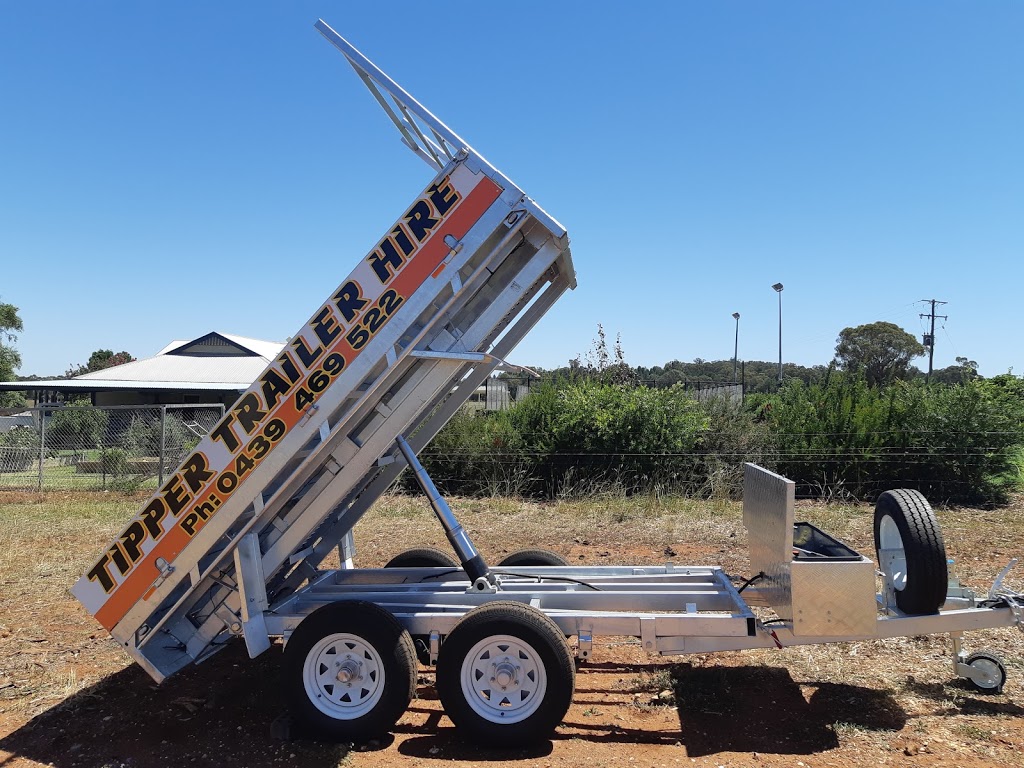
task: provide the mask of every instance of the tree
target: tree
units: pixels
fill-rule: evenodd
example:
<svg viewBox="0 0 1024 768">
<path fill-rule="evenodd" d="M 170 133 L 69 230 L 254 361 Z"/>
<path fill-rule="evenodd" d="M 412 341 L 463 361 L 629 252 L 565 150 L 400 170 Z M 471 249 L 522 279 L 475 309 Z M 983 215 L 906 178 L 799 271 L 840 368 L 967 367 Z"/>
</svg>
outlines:
<svg viewBox="0 0 1024 768">
<path fill-rule="evenodd" d="M 17 338 L 17 333 L 23 331 L 23 323 L 18 313 L 18 308 L 10 304 L 0 302 L 0 381 L 15 381 L 15 370 L 21 366 L 21 357 L 13 345 Z M 0 393 L 0 407 L 10 407 L 23 404 L 23 399 L 16 393 Z"/>
<path fill-rule="evenodd" d="M 956 359 L 956 365 L 952 365 L 945 368 L 933 370 L 931 376 L 931 380 L 936 383 L 952 385 L 959 384 L 979 378 L 978 371 L 978 363 L 963 356 L 958 356 Z"/>
<path fill-rule="evenodd" d="M 899 378 L 906 378 L 913 358 L 924 354 L 924 348 L 913 336 L 894 324 L 880 321 L 855 327 L 844 328 L 837 339 L 835 358 L 837 365 L 843 370 L 862 373 L 870 386 L 880 386 Z"/>
<path fill-rule="evenodd" d="M 734 383 L 732 359 L 709 361 L 698 358 L 692 363 L 673 360 L 663 366 L 645 367 L 640 366 L 635 369 L 639 381 L 657 386 L 669 386 L 677 382 Z M 745 361 L 740 376 L 746 393 L 768 393 L 778 390 L 778 366 L 776 361 Z M 790 363 L 784 363 L 785 379 L 798 378 L 808 384 L 821 380 L 827 375 L 828 366 L 805 367 Z"/>
<path fill-rule="evenodd" d="M 86 408 L 64 408 L 54 409 L 50 414 L 46 437 L 48 443 L 51 447 L 62 450 L 77 450 L 100 447 L 107 429 L 109 417 L 107 412 L 96 408 Z M 90 401 L 86 398 L 76 400 L 71 402 L 81 405 L 88 405 Z"/>
<path fill-rule="evenodd" d="M 101 349 L 95 351 L 91 354 L 87 364 L 69 367 L 65 375 L 70 378 L 88 373 L 107 369 L 115 366 L 134 361 L 134 357 L 125 351 L 116 353 L 108 349 Z"/>
<path fill-rule="evenodd" d="M 631 384 L 637 381 L 636 372 L 625 362 L 625 354 L 621 344 L 621 337 L 617 334 L 613 352 L 609 353 L 606 336 L 603 326 L 600 322 L 597 326 L 597 337 L 593 340 L 591 350 L 586 353 L 582 363 L 579 356 L 569 361 L 569 377 L 578 376 L 608 384 Z"/>
</svg>

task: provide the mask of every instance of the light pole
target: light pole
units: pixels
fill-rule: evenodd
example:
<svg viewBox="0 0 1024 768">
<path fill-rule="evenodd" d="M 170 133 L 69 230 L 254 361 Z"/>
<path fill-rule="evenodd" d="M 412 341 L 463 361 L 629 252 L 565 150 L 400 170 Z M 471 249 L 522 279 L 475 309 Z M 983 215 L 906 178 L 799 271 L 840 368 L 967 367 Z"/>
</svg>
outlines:
<svg viewBox="0 0 1024 768">
<path fill-rule="evenodd" d="M 736 383 L 738 352 L 738 330 L 740 315 L 741 314 L 735 311 L 732 315 L 736 322 L 735 325 L 735 339 L 733 365 L 733 383 Z"/>
<path fill-rule="evenodd" d="M 782 283 L 777 283 L 772 285 L 773 290 L 777 291 L 779 304 L 779 351 L 778 374 L 779 385 L 781 385 L 783 380 L 782 343 L 782 305 L 781 300 L 782 292 L 784 287 Z"/>
</svg>

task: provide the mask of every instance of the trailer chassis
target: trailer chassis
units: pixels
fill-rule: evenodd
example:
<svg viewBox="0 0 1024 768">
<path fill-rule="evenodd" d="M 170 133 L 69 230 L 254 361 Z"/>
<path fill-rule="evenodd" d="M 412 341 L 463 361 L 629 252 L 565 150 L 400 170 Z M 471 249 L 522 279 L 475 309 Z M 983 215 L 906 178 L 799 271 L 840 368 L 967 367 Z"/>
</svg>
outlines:
<svg viewBox="0 0 1024 768">
<path fill-rule="evenodd" d="M 510 637 L 504 612 L 495 623 L 493 649 L 484 644 L 485 662 L 468 656 L 445 666 L 444 646 L 471 614 L 516 603 L 522 613 L 546 622 L 562 638 L 576 638 L 571 650 L 576 664 L 591 660 L 596 636 L 634 637 L 648 653 L 661 656 L 856 641 L 945 633 L 952 637 L 952 671 L 983 691 L 1000 692 L 1006 676 L 1004 664 L 990 652 L 968 655 L 961 646 L 964 632 L 1000 627 L 1024 627 L 1021 595 L 1002 589 L 1006 568 L 983 600 L 958 585 L 947 589 L 942 609 L 926 615 L 909 615 L 896 605 L 900 577 L 884 564 L 898 560 L 897 552 L 882 550 L 883 568 L 846 548 L 835 561 L 817 551 L 802 551 L 818 569 L 813 572 L 814 590 L 800 587 L 800 573 L 779 577 L 780 562 L 765 561 L 766 538 L 780 540 L 791 565 L 800 562 L 801 548 L 791 545 L 793 531 L 808 524 L 793 524 L 793 483 L 753 465 L 746 466 L 744 517 L 751 534 L 752 563 L 761 568 L 758 580 L 737 587 L 721 567 L 701 565 L 535 566 L 489 569 L 403 438 L 398 438 L 404 454 L 445 529 L 463 567 L 373 568 L 346 567 L 321 572 L 304 587 L 269 604 L 261 594 L 253 602 L 267 604 L 267 610 L 248 613 L 248 620 L 232 628 L 258 654 L 277 637 L 287 646 L 309 617 L 368 603 L 395 619 L 403 635 L 418 639 L 420 661 L 438 667 L 438 687 L 455 689 L 456 704 L 470 702 L 463 720 L 470 737 L 489 744 L 514 743 L 550 732 L 565 713 L 543 719 L 539 702 L 515 726 L 530 725 L 508 733 L 503 717 L 516 709 L 512 703 L 492 704 L 492 691 L 474 685 L 468 674 L 488 675 L 501 667 L 488 662 L 490 653 Z M 882 590 L 864 593 L 831 590 L 830 567 L 844 583 L 865 584 L 856 573 L 881 576 Z M 264 583 L 255 559 L 238 563 L 242 583 L 258 590 Z M 516 653 L 532 660 L 534 674 L 546 677 L 539 650 L 528 643 Z M 350 537 L 340 547 L 341 563 L 352 563 L 353 545 Z M 815 528 L 813 535 L 828 546 L 845 547 Z M 308 664 L 324 666 L 306 651 L 305 675 L 309 678 Z M 506 673 L 507 682 L 515 690 L 515 672 Z M 331 710 L 345 722 L 345 706 Z M 318 688 L 312 684 L 302 688 L 309 695 Z M 791 603 L 794 591 L 803 604 Z"/>
</svg>

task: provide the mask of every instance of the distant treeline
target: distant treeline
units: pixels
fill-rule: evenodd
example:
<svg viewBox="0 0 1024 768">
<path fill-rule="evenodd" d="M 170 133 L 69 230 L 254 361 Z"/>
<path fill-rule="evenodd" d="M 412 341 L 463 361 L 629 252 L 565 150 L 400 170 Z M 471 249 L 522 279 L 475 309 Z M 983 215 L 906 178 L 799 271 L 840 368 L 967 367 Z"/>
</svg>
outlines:
<svg viewBox="0 0 1024 768">
<path fill-rule="evenodd" d="M 625 366 L 630 372 L 627 378 L 648 386 L 667 387 L 677 383 L 742 383 L 745 393 L 772 393 L 779 389 L 778 363 L 765 361 L 741 361 L 737 363 L 735 378 L 732 360 L 705 361 L 699 358 L 692 362 L 672 361 L 662 366 Z M 797 379 L 808 385 L 823 382 L 836 365 L 817 365 L 809 367 L 790 363 L 783 363 L 783 381 Z M 961 382 L 965 376 L 976 378 L 976 363 L 966 362 L 934 370 L 931 375 L 931 382 L 943 384 L 955 384 Z M 570 366 L 551 370 L 537 369 L 543 378 L 563 379 L 572 377 L 574 369 Z M 925 372 L 911 365 L 905 378 L 909 380 L 925 380 Z M 514 379 L 518 377 L 514 373 L 507 376 Z"/>
</svg>

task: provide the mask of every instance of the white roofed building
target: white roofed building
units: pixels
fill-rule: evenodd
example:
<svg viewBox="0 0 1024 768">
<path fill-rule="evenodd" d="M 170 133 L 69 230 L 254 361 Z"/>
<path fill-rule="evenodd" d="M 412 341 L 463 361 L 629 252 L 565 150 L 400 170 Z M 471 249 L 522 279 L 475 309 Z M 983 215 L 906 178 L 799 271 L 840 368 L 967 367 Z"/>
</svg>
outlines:
<svg viewBox="0 0 1024 768">
<path fill-rule="evenodd" d="M 36 402 L 60 399 L 69 400 L 89 395 L 94 405 L 132 405 L 222 403 L 229 406 L 260 375 L 284 347 L 284 343 L 256 339 L 218 332 L 211 332 L 192 340 L 176 340 L 167 345 L 154 356 L 67 379 L 51 379 L 0 383 L 0 391 L 21 391 L 34 394 Z"/>
</svg>

